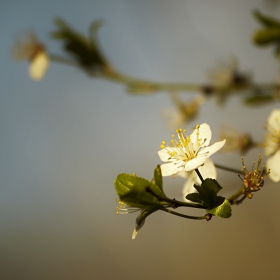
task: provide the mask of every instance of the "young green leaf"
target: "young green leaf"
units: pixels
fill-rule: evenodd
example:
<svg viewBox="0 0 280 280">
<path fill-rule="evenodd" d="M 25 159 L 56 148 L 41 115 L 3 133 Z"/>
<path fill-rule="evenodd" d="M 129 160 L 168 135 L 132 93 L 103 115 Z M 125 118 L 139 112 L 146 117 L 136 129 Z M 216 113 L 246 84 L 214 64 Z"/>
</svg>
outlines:
<svg viewBox="0 0 280 280">
<path fill-rule="evenodd" d="M 217 207 L 211 209 L 207 209 L 206 212 L 210 214 L 224 218 L 228 218 L 232 215 L 231 211 L 231 207 L 229 201 L 223 197 L 219 197 L 221 196 L 217 197 L 217 202 L 218 206 L 215 206 Z"/>
<path fill-rule="evenodd" d="M 138 177 L 134 175 L 126 174 L 123 173 L 118 175 L 114 182 L 116 191 L 121 201 L 125 203 L 130 206 L 139 208 L 144 209 L 149 209 L 155 207 L 161 208 L 168 203 L 161 201 L 161 198 L 166 197 L 162 189 L 154 183 L 143 178 Z"/>
</svg>

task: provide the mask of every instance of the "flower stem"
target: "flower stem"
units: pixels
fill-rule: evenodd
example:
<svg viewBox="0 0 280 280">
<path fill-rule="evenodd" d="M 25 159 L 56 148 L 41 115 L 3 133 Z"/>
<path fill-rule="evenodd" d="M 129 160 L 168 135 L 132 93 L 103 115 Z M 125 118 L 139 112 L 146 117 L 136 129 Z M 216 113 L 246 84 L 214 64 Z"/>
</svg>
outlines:
<svg viewBox="0 0 280 280">
<path fill-rule="evenodd" d="M 198 169 L 195 169 L 195 171 L 203 184 L 204 180 L 201 174 Z"/>
<path fill-rule="evenodd" d="M 229 204 L 240 204 L 246 197 L 242 199 L 239 203 L 235 203 L 238 202 L 237 198 L 241 196 L 243 193 L 243 189 L 244 189 L 243 187 L 239 190 L 233 195 L 226 199 L 231 203 Z"/>
<path fill-rule="evenodd" d="M 149 186 L 146 186 L 145 188 L 146 192 L 150 193 L 158 199 L 158 201 L 161 201 L 169 203 L 170 207 L 176 208 L 181 207 L 189 207 L 194 208 L 205 209 L 207 208 L 199 204 L 191 203 L 184 202 L 173 199 L 171 199 L 167 197 L 163 197 L 159 196 L 153 192 Z"/>
<path fill-rule="evenodd" d="M 185 218 L 196 220 L 200 220 L 207 219 L 207 215 L 201 216 L 192 216 L 186 215 L 179 213 L 176 212 L 169 209 L 167 209 L 161 208 L 163 209 L 159 209 L 161 210 L 171 214 Z"/>
<path fill-rule="evenodd" d="M 214 163 L 214 165 L 215 167 L 226 171 L 233 172 L 238 174 L 242 174 L 242 172 L 243 171 L 239 170 L 233 168 L 227 167 L 217 164 Z"/>
</svg>

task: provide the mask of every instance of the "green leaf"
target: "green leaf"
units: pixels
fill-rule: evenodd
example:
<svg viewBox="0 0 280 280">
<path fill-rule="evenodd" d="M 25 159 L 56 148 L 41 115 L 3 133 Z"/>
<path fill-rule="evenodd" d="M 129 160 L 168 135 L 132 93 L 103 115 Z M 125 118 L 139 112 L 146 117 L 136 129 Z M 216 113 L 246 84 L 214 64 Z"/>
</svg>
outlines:
<svg viewBox="0 0 280 280">
<path fill-rule="evenodd" d="M 191 193 L 187 195 L 186 198 L 187 199 L 191 201 L 199 204 L 204 205 L 203 200 L 203 199 L 199 193 Z"/>
<path fill-rule="evenodd" d="M 203 182 L 201 186 L 202 186 L 209 191 L 217 194 L 222 188 L 216 180 L 211 178 L 206 178 Z"/>
<path fill-rule="evenodd" d="M 268 28 L 279 27 L 280 29 L 280 21 L 277 20 L 271 17 L 267 16 L 266 16 L 262 14 L 257 10 L 255 10 L 254 9 L 253 14 L 257 20 L 261 23 L 266 27 Z"/>
<path fill-rule="evenodd" d="M 118 175 L 114 182 L 116 191 L 121 201 L 125 203 L 130 206 L 138 208 L 147 209 L 155 207 L 160 208 L 168 204 L 160 199 L 166 197 L 162 189 L 154 183 L 143 178 L 137 177 L 138 176 L 123 173 Z"/>
<path fill-rule="evenodd" d="M 154 171 L 154 180 L 156 185 L 163 191 L 163 183 L 161 170 L 160 165 L 157 165 L 157 166 Z"/>
<path fill-rule="evenodd" d="M 208 178 L 203 181 L 202 186 L 194 185 L 194 187 L 198 192 L 199 195 L 191 196 L 190 197 L 191 199 L 187 198 L 193 202 L 197 202 L 210 209 L 214 207 L 216 203 L 216 200 L 217 194 L 222 188 L 215 179 Z"/>
<path fill-rule="evenodd" d="M 202 186 L 194 185 L 195 189 L 197 190 L 199 195 L 200 195 L 202 201 L 202 205 L 208 208 L 211 208 L 215 205 L 216 197 L 217 196 L 216 193 L 210 191 Z"/>
<path fill-rule="evenodd" d="M 228 218 L 232 215 L 231 211 L 231 207 L 229 201 L 223 197 L 219 197 L 221 196 L 217 197 L 217 205 L 216 207 L 211 209 L 207 209 L 206 212 L 213 215 L 224 218 Z"/>
</svg>

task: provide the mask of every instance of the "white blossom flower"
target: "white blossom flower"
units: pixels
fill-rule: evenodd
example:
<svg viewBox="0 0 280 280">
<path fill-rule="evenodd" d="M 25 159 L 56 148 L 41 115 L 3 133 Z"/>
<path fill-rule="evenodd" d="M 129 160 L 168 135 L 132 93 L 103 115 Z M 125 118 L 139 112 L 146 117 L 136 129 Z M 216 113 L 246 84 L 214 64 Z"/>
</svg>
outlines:
<svg viewBox="0 0 280 280">
<path fill-rule="evenodd" d="M 181 172 L 177 174 L 187 179 L 186 183 L 185 183 L 182 191 L 183 197 L 185 201 L 189 202 L 190 201 L 185 198 L 188 194 L 197 192 L 193 185 L 195 184 L 200 185 L 201 181 L 196 172 L 193 170 L 194 171 L 186 172 Z M 216 169 L 211 159 L 208 158 L 205 162 L 204 165 L 199 168 L 199 171 L 203 178 L 210 178 L 215 179 L 217 178 L 217 174 Z"/>
<path fill-rule="evenodd" d="M 190 121 L 197 117 L 199 109 L 201 105 L 205 100 L 205 96 L 200 95 L 197 97 L 187 102 L 181 100 L 177 93 L 172 92 L 171 96 L 172 100 L 175 106 L 175 109 L 174 107 L 170 108 L 166 108 L 162 110 L 162 116 L 166 119 L 168 127 L 172 128 L 173 129 L 184 125 Z"/>
<path fill-rule="evenodd" d="M 245 133 L 243 134 L 239 133 L 236 129 L 230 126 L 223 125 L 221 128 L 220 133 L 220 139 L 226 139 L 226 143 L 223 148 L 222 151 L 230 153 L 231 152 L 239 151 L 241 154 L 245 154 L 248 150 L 254 146 L 254 143 L 250 134 Z"/>
<path fill-rule="evenodd" d="M 267 129 L 268 133 L 266 134 L 265 143 L 265 155 L 267 156 L 271 156 L 267 161 L 266 165 L 269 170 L 270 168 L 270 172 L 269 177 L 275 182 L 276 182 L 280 181 L 280 109 L 276 109 L 271 112 L 271 113 L 267 121 Z"/>
<path fill-rule="evenodd" d="M 12 50 L 12 52 L 14 59 L 19 61 L 26 60 L 30 62 L 29 72 L 29 76 L 34 80 L 38 80 L 42 79 L 46 72 L 48 68 L 49 64 L 49 57 L 43 44 L 39 41 L 34 33 L 30 31 L 25 36 L 22 40 L 16 40 L 15 44 Z"/>
<path fill-rule="evenodd" d="M 221 62 L 214 68 L 209 71 L 208 75 L 210 82 L 209 86 L 216 94 L 218 104 L 224 103 L 226 99 L 229 95 L 229 92 L 236 87 L 241 87 L 248 84 L 250 81 L 250 76 L 248 73 L 244 73 L 239 70 L 238 61 L 235 57 L 231 56 L 228 62 Z"/>
<path fill-rule="evenodd" d="M 174 139 L 175 137 L 173 134 L 171 142 L 173 145 L 173 147 L 168 146 L 165 141 L 162 141 L 161 150 L 157 152 L 161 160 L 166 163 L 161 165 L 162 176 L 170 176 L 183 171 L 188 172 L 193 170 L 203 165 L 208 158 L 224 146 L 226 140 L 220 141 L 208 147 L 211 139 L 212 133 L 209 125 L 205 123 L 201 124 L 202 125 L 197 125 L 195 129 L 191 135 L 187 135 L 185 130 L 180 129 L 176 130 L 178 141 Z"/>
</svg>

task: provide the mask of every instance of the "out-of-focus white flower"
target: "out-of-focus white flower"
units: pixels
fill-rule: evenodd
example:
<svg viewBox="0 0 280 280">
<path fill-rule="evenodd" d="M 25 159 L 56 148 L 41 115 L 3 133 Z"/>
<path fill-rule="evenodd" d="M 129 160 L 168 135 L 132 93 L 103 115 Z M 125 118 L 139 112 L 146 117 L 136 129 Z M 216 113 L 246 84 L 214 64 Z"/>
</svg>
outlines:
<svg viewBox="0 0 280 280">
<path fill-rule="evenodd" d="M 266 163 L 266 167 L 271 170 L 270 171 L 269 177 L 275 182 L 276 182 L 280 181 L 280 109 L 276 109 L 271 112 L 271 113 L 267 121 L 267 126 L 266 126 L 268 133 L 266 134 L 265 141 L 265 155 L 267 156 L 271 156 Z"/>
<path fill-rule="evenodd" d="M 188 194 L 197 192 L 197 190 L 192 186 L 195 184 L 201 185 L 201 181 L 196 172 L 194 170 L 187 173 L 188 172 L 182 172 L 178 173 L 178 175 L 187 179 L 186 183 L 184 185 L 182 192 L 184 200 L 189 202 L 190 201 L 185 198 Z M 210 178 L 215 179 L 217 178 L 217 174 L 216 169 L 211 159 L 208 158 L 205 162 L 203 166 L 199 167 L 199 171 L 203 178 Z"/>
<path fill-rule="evenodd" d="M 179 127 L 180 127 L 184 125 L 188 122 L 192 120 L 197 116 L 199 109 L 201 105 L 205 100 L 205 98 L 202 94 L 192 100 L 188 102 L 185 102 L 180 99 L 177 93 L 172 93 L 171 96 L 173 102 L 175 106 L 175 108 L 167 108 L 162 111 L 162 113 L 163 117 L 167 120 L 167 124 L 170 128 Z"/>
<path fill-rule="evenodd" d="M 227 140 L 214 143 L 213 145 L 208 147 L 212 136 L 212 133 L 209 125 L 205 123 L 201 124 L 202 125 L 197 125 L 195 129 L 191 135 L 187 135 L 185 130 L 180 129 L 176 130 L 178 141 L 174 139 L 175 137 L 173 134 L 171 142 L 173 145 L 173 147 L 168 146 L 165 141 L 162 141 L 161 150 L 157 152 L 161 160 L 166 163 L 161 165 L 162 176 L 170 176 L 183 171 L 188 172 L 193 170 L 203 165 L 207 159 L 214 153 L 221 149 Z"/>
<path fill-rule="evenodd" d="M 211 88 L 213 92 L 217 94 L 218 103 L 222 103 L 226 99 L 228 91 L 233 89 L 237 87 L 243 86 L 249 83 L 250 79 L 249 75 L 245 73 L 240 72 L 238 68 L 238 61 L 235 57 L 231 57 L 228 63 L 222 62 L 214 68 L 210 70 L 208 75 L 210 82 L 209 89 Z"/>
<path fill-rule="evenodd" d="M 37 38 L 33 31 L 31 31 L 25 34 L 24 38 L 16 40 L 15 44 L 12 50 L 12 53 L 15 60 L 22 61 L 26 60 L 30 62 L 29 73 L 30 77 L 35 80 L 39 80 L 43 78 L 48 68 L 49 64 L 49 56 L 44 46 Z"/>
<path fill-rule="evenodd" d="M 227 152 L 233 152 L 237 151 L 241 153 L 241 154 L 245 154 L 248 150 L 254 146 L 253 140 L 249 134 L 241 134 L 235 129 L 229 126 L 223 126 L 221 127 L 220 134 L 220 139 L 226 139 L 226 143 L 222 149 L 222 151 Z"/>
</svg>

